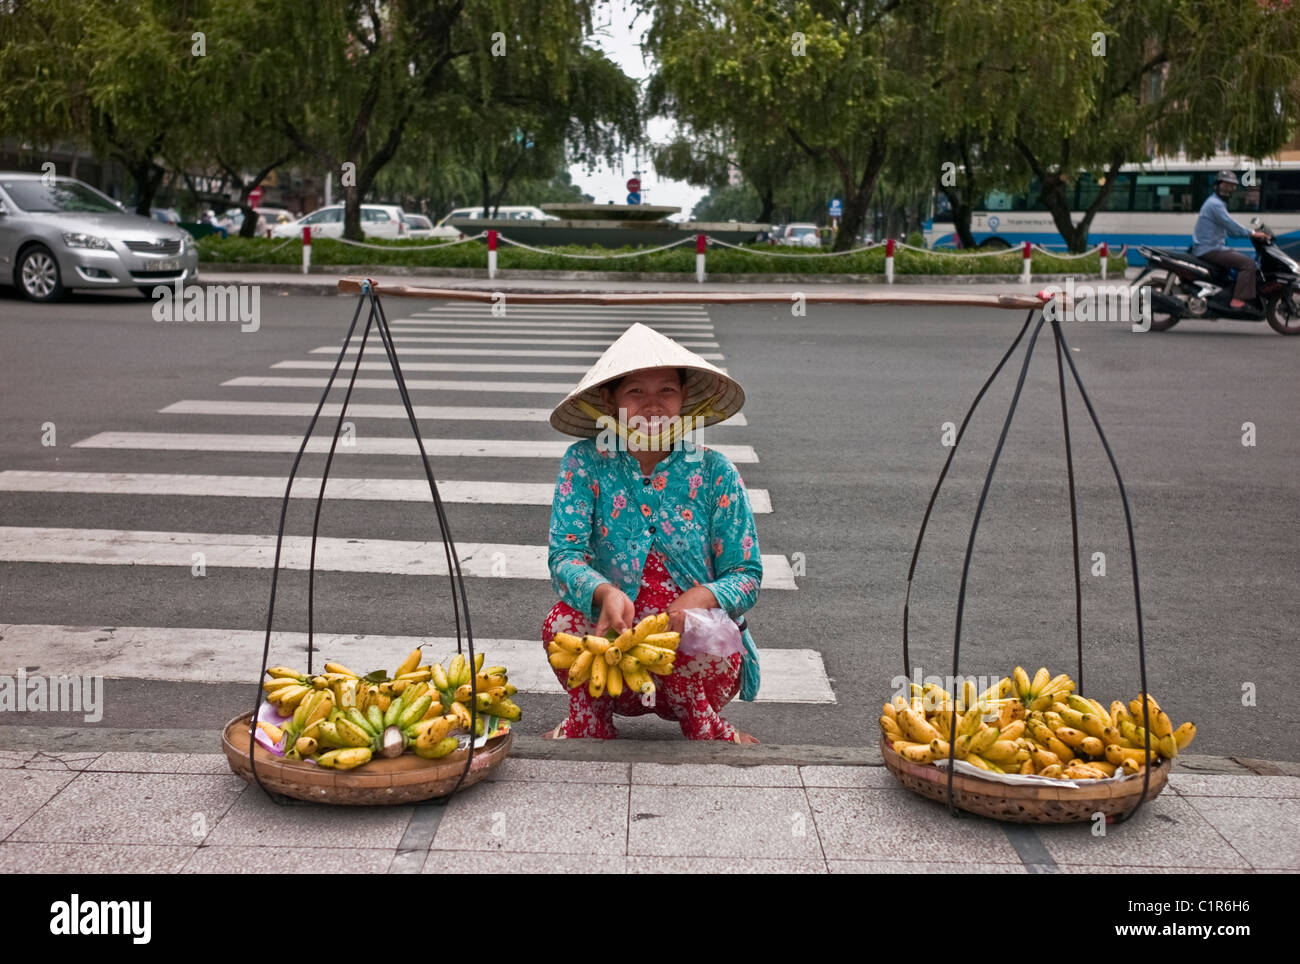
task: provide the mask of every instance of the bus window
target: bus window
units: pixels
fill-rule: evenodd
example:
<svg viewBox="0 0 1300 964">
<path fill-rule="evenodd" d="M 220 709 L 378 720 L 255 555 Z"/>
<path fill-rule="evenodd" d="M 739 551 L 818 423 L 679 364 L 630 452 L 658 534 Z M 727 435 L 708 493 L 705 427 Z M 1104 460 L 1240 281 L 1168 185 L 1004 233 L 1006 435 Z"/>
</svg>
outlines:
<svg viewBox="0 0 1300 964">
<path fill-rule="evenodd" d="M 1102 210 L 1113 211 L 1127 211 L 1132 209 L 1133 174 L 1124 173 L 1116 175 L 1116 181 Z M 1082 173 L 1077 177 L 1075 197 L 1072 210 L 1079 211 L 1087 210 L 1096 199 L 1101 189 L 1101 184 L 1093 179 L 1088 173 Z"/>
<path fill-rule="evenodd" d="M 1261 174 L 1261 194 L 1262 210 L 1269 212 L 1300 212 L 1300 171 L 1272 171 Z"/>
<path fill-rule="evenodd" d="M 1169 173 L 1153 174 L 1139 173 L 1135 179 L 1133 208 L 1134 212 L 1195 212 L 1199 207 L 1191 189 L 1191 173 Z"/>
</svg>

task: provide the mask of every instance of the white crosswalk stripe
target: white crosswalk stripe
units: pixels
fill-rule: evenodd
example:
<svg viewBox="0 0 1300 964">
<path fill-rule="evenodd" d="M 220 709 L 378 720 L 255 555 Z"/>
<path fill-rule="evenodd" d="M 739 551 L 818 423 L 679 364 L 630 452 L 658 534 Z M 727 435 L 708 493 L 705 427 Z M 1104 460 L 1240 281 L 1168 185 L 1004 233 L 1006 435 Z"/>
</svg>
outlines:
<svg viewBox="0 0 1300 964">
<path fill-rule="evenodd" d="M 546 374 L 585 374 L 589 366 L 579 365 L 495 363 L 429 362 L 416 362 L 402 361 L 399 356 L 399 363 L 404 374 L 408 372 L 438 372 Z M 271 369 L 331 370 L 335 366 L 335 361 L 297 360 L 284 360 L 271 365 Z M 391 365 L 386 361 L 361 361 L 358 371 L 383 371 L 391 373 Z M 727 373 L 727 368 L 718 365 L 720 372 Z M 349 361 L 349 370 L 356 364 Z"/>
<path fill-rule="evenodd" d="M 390 326 L 394 328 L 435 323 L 442 325 L 453 323 L 468 334 L 472 330 L 487 327 L 503 327 L 525 333 L 543 326 L 556 331 L 581 330 L 598 330 L 619 335 L 624 333 L 632 323 L 600 321 L 563 321 L 557 316 L 535 316 L 537 321 L 521 321 L 516 315 L 509 318 L 453 318 L 439 314 L 390 322 Z M 673 333 L 698 333 L 704 331 L 711 334 L 715 327 L 707 323 L 682 322 L 678 323 L 655 323 L 654 329 L 672 338 Z"/>
<path fill-rule="evenodd" d="M 123 494 L 166 496 L 267 498 L 283 499 L 287 479 L 279 477 L 158 473 L 113 473 L 0 470 L 0 491 L 17 492 Z M 441 499 L 447 503 L 548 506 L 553 503 L 554 483 L 436 480 Z M 324 497 L 334 500 L 429 502 L 431 498 L 427 479 L 349 478 L 330 475 Z M 316 500 L 320 491 L 320 477 L 295 477 L 291 498 Z M 766 489 L 746 490 L 755 514 L 771 513 L 770 495 Z"/>
<path fill-rule="evenodd" d="M 589 366 L 580 365 L 498 363 L 426 362 L 406 362 L 398 358 L 403 372 L 442 372 L 544 374 L 584 374 Z M 297 360 L 284 360 L 271 365 L 271 369 L 328 370 L 333 369 L 335 361 Z M 359 371 L 383 371 L 391 373 L 392 369 L 389 363 L 385 361 L 361 361 Z"/>
<path fill-rule="evenodd" d="M 195 553 L 202 553 L 206 568 L 271 569 L 277 540 L 273 535 L 14 526 L 0 528 L 0 562 L 192 567 Z M 407 575 L 446 575 L 448 570 L 441 542 L 380 539 L 353 539 L 330 537 L 316 540 L 316 570 L 321 571 Z M 548 545 L 457 542 L 461 570 L 467 577 L 549 580 Z M 762 590 L 796 590 L 790 561 L 784 555 L 762 554 Z M 280 568 L 305 570 L 309 567 L 311 538 L 305 536 L 284 537 Z"/>
<path fill-rule="evenodd" d="M 79 448 L 173 451 L 297 453 L 302 441 L 299 435 L 268 435 L 201 433 L 103 432 L 72 444 Z M 477 439 L 447 439 L 427 438 L 422 441 L 429 457 L 540 458 L 558 460 L 573 442 L 567 441 L 540 441 Z M 340 444 L 336 451 L 340 454 L 376 456 L 380 455 L 419 456 L 416 441 L 411 437 L 371 437 L 363 433 L 356 436 L 352 445 Z M 719 451 L 737 464 L 759 462 L 753 446 L 706 442 L 709 448 Z M 331 440 L 329 433 L 323 436 L 318 433 L 309 440 L 306 451 L 313 454 L 328 452 Z"/>
<path fill-rule="evenodd" d="M 456 380 L 404 379 L 409 391 L 434 391 L 483 392 L 501 394 L 544 394 L 567 395 L 575 386 L 569 382 L 535 382 Z M 329 378 L 322 376 L 240 376 L 221 383 L 223 387 L 282 387 L 324 389 L 329 383 Z M 396 382 L 391 375 L 386 378 L 357 377 L 355 388 L 397 390 Z"/>
<path fill-rule="evenodd" d="M 312 416 L 318 403 L 302 402 L 244 402 L 229 400 L 182 400 L 160 409 L 161 414 L 186 414 L 282 417 Z M 422 420 L 488 421 L 498 422 L 521 421 L 548 421 L 551 413 L 550 408 L 509 408 L 505 407 L 412 405 L 416 418 Z M 366 404 L 353 402 L 348 405 L 347 415 L 361 418 L 409 419 L 405 407 L 398 404 Z M 321 408 L 322 416 L 337 416 L 342 407 L 340 403 L 328 402 Z M 730 427 L 742 427 L 747 424 L 741 412 L 726 421 Z"/>
<path fill-rule="evenodd" d="M 399 363 L 405 357 L 417 355 L 510 357 L 563 358 L 584 358 L 594 360 L 600 357 L 604 351 L 584 350 L 508 349 L 488 348 L 433 348 L 403 347 L 398 349 Z M 367 343 L 364 357 L 386 357 L 386 350 L 382 342 L 371 341 Z M 327 345 L 311 349 L 309 353 L 338 355 L 340 347 Z M 700 357 L 710 361 L 721 360 L 724 356 L 720 353 L 699 352 Z M 353 354 L 360 350 L 359 342 L 355 340 L 346 347 L 346 354 Z"/>
<path fill-rule="evenodd" d="M 543 339 L 500 338 L 450 337 L 442 337 L 436 332 L 453 330 L 431 329 L 436 334 L 426 335 L 410 335 L 394 334 L 393 342 L 406 343 L 486 345 L 509 345 L 541 347 L 586 346 L 595 346 L 608 347 L 612 341 L 604 339 L 569 339 L 565 338 Z M 716 348 L 720 345 L 715 341 L 694 341 L 678 340 L 678 344 L 691 349 Z"/>
<path fill-rule="evenodd" d="M 117 626 L 100 628 L 72 625 L 0 624 L 9 665 L 39 665 L 45 676 L 72 675 L 191 682 L 253 682 L 266 640 L 265 630 Z M 415 647 L 425 646 L 426 658 L 444 662 L 457 651 L 454 636 L 423 637 L 319 632 L 313 634 L 314 670 L 319 670 L 326 658 L 363 671 L 396 663 Z M 758 696 L 759 702 L 832 703 L 836 701 L 819 652 L 806 649 L 759 649 L 763 680 Z M 545 613 L 537 613 L 532 621 L 538 630 L 536 639 L 474 637 L 475 652 L 483 652 L 490 663 L 509 666 L 511 681 L 524 693 L 559 694 L 564 690 L 545 661 L 540 632 Z M 275 631 L 271 636 L 271 664 L 287 664 L 306 670 L 307 633 Z"/>
</svg>

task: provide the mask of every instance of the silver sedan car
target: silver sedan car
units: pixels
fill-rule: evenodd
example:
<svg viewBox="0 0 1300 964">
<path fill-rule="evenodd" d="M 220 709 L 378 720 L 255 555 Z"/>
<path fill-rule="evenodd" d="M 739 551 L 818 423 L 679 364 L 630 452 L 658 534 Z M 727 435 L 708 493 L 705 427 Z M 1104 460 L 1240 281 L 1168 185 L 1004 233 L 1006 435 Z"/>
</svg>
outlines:
<svg viewBox="0 0 1300 964">
<path fill-rule="evenodd" d="M 55 301 L 71 288 L 136 288 L 149 297 L 155 285 L 195 281 L 198 276 L 198 252 L 190 235 L 179 227 L 126 212 L 119 204 L 83 182 L 67 177 L 48 178 L 41 174 L 0 172 L 0 284 L 13 284 L 30 300 Z"/>
</svg>

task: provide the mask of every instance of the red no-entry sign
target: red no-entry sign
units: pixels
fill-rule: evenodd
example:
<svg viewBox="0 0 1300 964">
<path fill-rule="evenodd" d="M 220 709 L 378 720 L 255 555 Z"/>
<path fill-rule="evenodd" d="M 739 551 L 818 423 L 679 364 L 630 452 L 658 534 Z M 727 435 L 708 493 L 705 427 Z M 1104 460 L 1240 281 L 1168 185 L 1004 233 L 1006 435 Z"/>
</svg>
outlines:
<svg viewBox="0 0 1300 964">
<path fill-rule="evenodd" d="M 639 193 L 641 189 L 641 183 L 639 178 L 634 177 L 627 180 L 627 189 L 629 193 Z"/>
</svg>

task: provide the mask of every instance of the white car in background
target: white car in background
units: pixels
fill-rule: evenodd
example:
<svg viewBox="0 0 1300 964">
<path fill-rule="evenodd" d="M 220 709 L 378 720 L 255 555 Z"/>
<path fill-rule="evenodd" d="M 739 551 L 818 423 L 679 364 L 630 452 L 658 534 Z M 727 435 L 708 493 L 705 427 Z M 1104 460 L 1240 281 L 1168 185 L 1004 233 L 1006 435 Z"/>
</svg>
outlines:
<svg viewBox="0 0 1300 964">
<path fill-rule="evenodd" d="M 455 239 L 464 236 L 462 231 L 449 223 L 453 219 L 484 219 L 483 207 L 479 205 L 470 207 L 462 207 L 454 209 L 441 219 L 433 229 L 431 237 Z M 506 219 L 511 220 L 559 220 L 555 217 L 534 206 L 503 206 L 494 209 L 494 220 Z"/>
<path fill-rule="evenodd" d="M 344 205 L 331 205 L 317 210 L 296 221 L 277 225 L 272 230 L 272 236 L 279 238 L 301 238 L 303 227 L 311 227 L 313 237 L 342 238 L 344 222 Z M 405 213 L 398 205 L 362 204 L 360 212 L 362 233 L 367 237 L 393 239 L 407 236 Z"/>
<path fill-rule="evenodd" d="M 776 238 L 777 245 L 817 248 L 821 246 L 820 231 L 817 225 L 809 223 L 792 223 L 785 226 Z"/>
<path fill-rule="evenodd" d="M 434 226 L 430 219 L 424 215 L 407 213 L 403 216 L 407 228 L 405 236 L 412 239 L 426 239 L 434 237 Z"/>
</svg>

